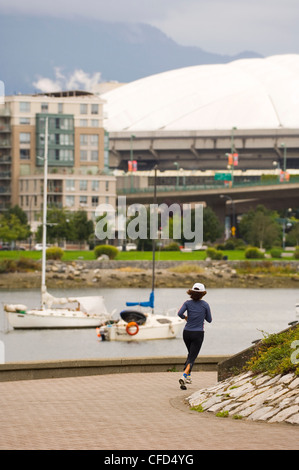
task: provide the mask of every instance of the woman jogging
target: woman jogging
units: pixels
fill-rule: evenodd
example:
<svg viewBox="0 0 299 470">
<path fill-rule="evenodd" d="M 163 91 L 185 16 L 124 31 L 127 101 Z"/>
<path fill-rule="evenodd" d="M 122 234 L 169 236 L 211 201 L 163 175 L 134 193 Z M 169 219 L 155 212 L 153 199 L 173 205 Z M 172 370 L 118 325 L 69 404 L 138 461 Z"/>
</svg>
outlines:
<svg viewBox="0 0 299 470">
<path fill-rule="evenodd" d="M 184 371 L 182 376 L 179 380 L 181 389 L 186 390 L 186 384 L 191 383 L 191 373 L 193 365 L 198 355 L 202 345 L 204 337 L 204 324 L 205 320 L 210 323 L 212 322 L 212 318 L 210 308 L 208 303 L 201 299 L 207 293 L 204 285 L 200 283 L 195 283 L 192 288 L 187 291 L 191 298 L 190 300 L 185 301 L 181 308 L 179 310 L 177 315 L 186 320 L 186 324 L 183 333 L 183 339 L 188 351 L 188 355 L 184 367 Z"/>
</svg>

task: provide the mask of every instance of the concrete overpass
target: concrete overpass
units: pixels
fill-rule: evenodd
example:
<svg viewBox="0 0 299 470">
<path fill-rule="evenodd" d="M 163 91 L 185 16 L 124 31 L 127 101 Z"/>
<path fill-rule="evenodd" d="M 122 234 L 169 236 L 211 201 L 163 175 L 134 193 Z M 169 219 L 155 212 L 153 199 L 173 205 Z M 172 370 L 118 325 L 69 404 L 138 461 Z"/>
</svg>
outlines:
<svg viewBox="0 0 299 470">
<path fill-rule="evenodd" d="M 230 188 L 226 188 L 216 185 L 212 187 L 206 187 L 202 186 L 194 187 L 161 187 L 157 186 L 157 203 L 165 202 L 169 204 L 174 203 L 198 203 L 203 202 L 214 210 L 221 221 L 223 221 L 226 213 L 230 214 L 230 207 L 226 212 L 226 203 L 230 204 L 233 200 L 236 215 L 244 213 L 260 204 L 272 210 L 285 210 L 289 208 L 299 208 L 299 181 L 297 182 L 288 182 L 273 184 L 265 184 L 235 185 Z M 153 188 L 146 188 L 141 191 L 137 190 L 133 192 L 122 192 L 121 194 L 126 196 L 128 205 L 138 202 L 145 205 L 153 203 Z M 221 199 L 220 195 L 227 196 Z"/>
<path fill-rule="evenodd" d="M 242 170 L 251 169 L 273 169 L 273 162 L 277 162 L 277 165 L 283 168 L 284 160 L 288 169 L 299 168 L 299 129 L 290 129 L 282 127 L 275 129 L 252 129 L 210 130 L 170 131 L 142 131 L 134 132 L 126 131 L 109 133 L 109 168 L 127 171 L 129 160 L 137 161 L 138 170 L 142 171 L 151 170 L 156 164 L 161 171 L 174 169 L 174 161 L 181 167 L 186 170 L 227 170 L 227 153 L 234 151 L 238 153 L 239 157 L 238 168 Z"/>
</svg>

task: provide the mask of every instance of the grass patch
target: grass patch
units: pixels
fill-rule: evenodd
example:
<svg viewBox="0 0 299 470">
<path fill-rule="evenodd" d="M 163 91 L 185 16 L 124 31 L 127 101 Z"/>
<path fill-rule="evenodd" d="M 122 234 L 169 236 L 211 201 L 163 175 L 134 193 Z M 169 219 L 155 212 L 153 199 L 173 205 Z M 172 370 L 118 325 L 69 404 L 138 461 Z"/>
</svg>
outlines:
<svg viewBox="0 0 299 470">
<path fill-rule="evenodd" d="M 14 260 L 16 259 L 0 259 L 0 273 L 25 272 L 37 271 L 41 270 L 41 263 L 37 261 L 33 260 L 29 258 L 21 257 L 21 258 Z"/>
<path fill-rule="evenodd" d="M 194 406 L 189 409 L 202 413 L 200 412 L 203 412 L 204 411 L 202 405 L 200 404 L 195 406 Z"/>
<path fill-rule="evenodd" d="M 299 324 L 295 328 L 291 328 L 286 331 L 276 334 L 264 334 L 264 338 L 258 345 L 257 351 L 249 361 L 245 364 L 245 370 L 249 370 L 255 373 L 266 373 L 270 375 L 286 374 L 292 372 L 299 376 Z"/>
<path fill-rule="evenodd" d="M 289 264 L 274 265 L 271 261 L 264 260 L 256 264 L 254 264 L 248 261 L 244 261 L 241 266 L 236 269 L 239 274 L 269 274 L 279 276 L 293 275 L 296 274 L 296 267 Z"/>
<path fill-rule="evenodd" d="M 227 418 L 229 416 L 229 412 L 227 411 L 221 411 L 217 413 L 216 414 L 217 417 Z"/>
<path fill-rule="evenodd" d="M 168 271 L 182 274 L 186 273 L 196 273 L 201 274 L 205 271 L 204 270 L 201 266 L 191 264 L 187 264 L 185 263 L 183 264 L 169 268 L 168 267 Z"/>
</svg>

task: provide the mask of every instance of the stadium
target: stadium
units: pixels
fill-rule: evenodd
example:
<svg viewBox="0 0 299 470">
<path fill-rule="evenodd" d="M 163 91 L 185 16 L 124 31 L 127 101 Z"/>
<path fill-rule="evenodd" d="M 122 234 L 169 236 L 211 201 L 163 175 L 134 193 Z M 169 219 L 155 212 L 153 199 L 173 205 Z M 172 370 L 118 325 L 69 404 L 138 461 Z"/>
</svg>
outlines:
<svg viewBox="0 0 299 470">
<path fill-rule="evenodd" d="M 192 184 L 200 178 L 202 182 L 207 183 L 215 178 L 215 173 L 225 172 L 233 168 L 236 181 L 259 177 L 263 174 L 276 174 L 285 169 L 290 175 L 299 173 L 299 55 L 292 54 L 250 59 L 244 59 L 225 64 L 193 66 L 153 75 L 118 87 L 102 95 L 105 102 L 105 127 L 109 134 L 109 167 L 126 172 L 133 167 L 137 174 L 151 170 L 155 165 L 171 178 L 176 178 L 178 169 L 188 184 Z"/>
</svg>

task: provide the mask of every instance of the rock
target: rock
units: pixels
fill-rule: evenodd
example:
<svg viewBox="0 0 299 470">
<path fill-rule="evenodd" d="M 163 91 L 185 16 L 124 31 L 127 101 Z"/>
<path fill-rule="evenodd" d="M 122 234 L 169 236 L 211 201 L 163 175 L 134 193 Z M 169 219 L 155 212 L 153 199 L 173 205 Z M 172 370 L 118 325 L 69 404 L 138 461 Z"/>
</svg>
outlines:
<svg viewBox="0 0 299 470">
<path fill-rule="evenodd" d="M 291 424 L 299 424 L 299 378 L 292 373 L 271 377 L 266 374 L 260 374 L 255 376 L 250 372 L 229 378 L 208 389 L 199 390 L 186 399 L 190 406 L 201 406 L 203 411 L 212 412 L 227 411 L 230 417 L 236 415 L 253 421 L 276 422 L 287 422 Z"/>
</svg>

